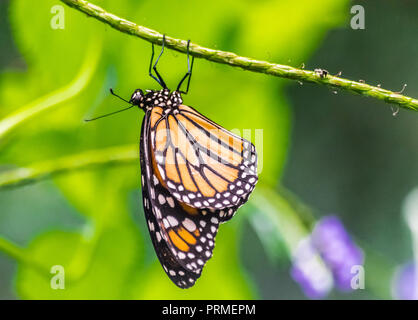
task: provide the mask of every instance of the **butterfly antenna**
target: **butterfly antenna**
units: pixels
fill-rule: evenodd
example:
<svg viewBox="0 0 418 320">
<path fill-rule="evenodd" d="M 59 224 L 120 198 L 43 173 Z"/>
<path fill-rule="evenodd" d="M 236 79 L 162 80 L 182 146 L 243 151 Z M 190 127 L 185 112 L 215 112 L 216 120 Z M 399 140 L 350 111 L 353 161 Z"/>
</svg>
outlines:
<svg viewBox="0 0 418 320">
<path fill-rule="evenodd" d="M 132 105 L 128 107 L 123 109 L 119 110 L 106 114 L 93 118 L 89 119 L 86 119 L 83 121 L 87 122 L 95 120 L 102 118 L 118 113 L 125 111 L 129 109 L 130 109 L 136 105 Z"/>
</svg>

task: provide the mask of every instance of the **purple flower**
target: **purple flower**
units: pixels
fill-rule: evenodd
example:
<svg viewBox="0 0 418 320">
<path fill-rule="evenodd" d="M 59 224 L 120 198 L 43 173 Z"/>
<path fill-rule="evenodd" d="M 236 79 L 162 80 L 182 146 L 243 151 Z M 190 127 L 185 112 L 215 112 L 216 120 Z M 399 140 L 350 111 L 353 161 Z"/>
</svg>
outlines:
<svg viewBox="0 0 418 320">
<path fill-rule="evenodd" d="M 313 245 L 320 254 L 326 264 L 332 272 L 336 286 L 343 291 L 351 291 L 352 287 L 351 282 L 353 278 L 353 267 L 356 266 L 363 265 L 364 259 L 362 250 L 354 243 L 341 222 L 336 216 L 329 216 L 321 219 L 316 225 L 311 236 Z"/>
<path fill-rule="evenodd" d="M 398 269 L 395 274 L 392 287 L 392 291 L 394 298 L 402 300 L 418 300 L 418 278 L 417 267 L 412 261 Z"/>
<path fill-rule="evenodd" d="M 316 250 L 312 245 L 310 238 L 306 238 L 299 242 L 299 244 L 293 256 L 293 262 L 291 270 L 291 275 L 294 280 L 298 282 L 306 296 L 312 299 L 319 299 L 326 296 L 332 288 L 333 283 L 332 276 L 321 260 Z"/>
<path fill-rule="evenodd" d="M 358 280 L 356 276 L 363 264 L 364 258 L 362 250 L 354 243 L 341 222 L 336 216 L 327 216 L 318 221 L 312 233 L 308 238 L 301 240 L 293 255 L 293 262 L 291 271 L 291 275 L 294 280 L 299 283 L 305 295 L 311 298 L 322 298 L 327 295 L 332 288 L 334 283 L 337 288 L 343 291 L 353 291 L 352 282 Z"/>
</svg>

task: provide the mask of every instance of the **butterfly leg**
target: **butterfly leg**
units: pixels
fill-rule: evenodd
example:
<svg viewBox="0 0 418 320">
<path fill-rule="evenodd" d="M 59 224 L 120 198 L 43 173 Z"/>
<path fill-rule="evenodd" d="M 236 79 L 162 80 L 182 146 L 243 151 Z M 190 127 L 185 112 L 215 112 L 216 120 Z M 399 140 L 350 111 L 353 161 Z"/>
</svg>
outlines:
<svg viewBox="0 0 418 320">
<path fill-rule="evenodd" d="M 188 40 L 187 47 L 187 57 L 188 71 L 185 75 L 181 80 L 177 87 L 177 91 L 184 94 L 187 94 L 189 89 L 192 73 L 193 66 L 194 62 L 194 57 L 192 57 L 192 62 L 190 66 L 190 57 L 189 52 L 190 40 Z M 186 79 L 188 76 L 188 79 L 186 91 L 180 91 L 180 88 L 182 84 Z"/>
<path fill-rule="evenodd" d="M 154 65 L 152 65 L 153 61 L 154 53 L 154 44 L 152 44 L 152 51 L 150 63 L 149 68 L 149 75 L 154 79 L 165 89 L 167 88 L 167 87 L 164 81 L 159 73 L 158 74 L 157 67 L 156 69 L 159 60 L 164 51 L 165 39 L 165 35 L 163 35 L 162 46 L 161 52 L 160 53 Z M 154 70 L 157 76 L 156 78 L 152 73 L 152 69 Z"/>
<path fill-rule="evenodd" d="M 125 102 L 131 104 L 129 101 L 123 98 L 114 92 L 112 88 L 110 88 L 110 93 L 114 96 L 115 96 Z"/>
</svg>

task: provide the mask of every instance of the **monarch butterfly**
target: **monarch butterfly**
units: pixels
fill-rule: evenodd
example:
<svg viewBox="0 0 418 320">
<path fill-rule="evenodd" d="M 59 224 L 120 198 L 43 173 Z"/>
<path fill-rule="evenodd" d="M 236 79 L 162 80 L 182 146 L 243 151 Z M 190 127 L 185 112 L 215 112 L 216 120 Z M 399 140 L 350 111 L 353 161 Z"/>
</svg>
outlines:
<svg viewBox="0 0 418 320">
<path fill-rule="evenodd" d="M 121 111 L 137 106 L 146 113 L 142 123 L 140 141 L 140 158 L 143 206 L 148 227 L 152 242 L 160 262 L 168 277 L 180 288 L 190 288 L 200 276 L 205 263 L 211 258 L 219 225 L 232 217 L 240 206 L 246 202 L 258 179 L 257 172 L 257 156 L 254 144 L 233 134 L 207 118 L 190 106 L 184 105 L 181 94 L 187 94 L 189 88 L 194 58 L 190 67 L 189 54 L 190 39 L 187 45 L 187 57 L 188 71 L 178 85 L 176 91 L 170 91 L 157 70 L 156 66 L 164 50 L 165 37 L 163 37 L 162 49 L 153 67 L 156 77 L 151 71 L 154 54 L 153 44 L 148 74 L 162 86 L 162 91 L 136 89 L 128 102 L 110 90 L 112 94 L 131 104 L 131 106 Z M 186 91 L 180 91 L 181 84 L 188 78 Z"/>
</svg>

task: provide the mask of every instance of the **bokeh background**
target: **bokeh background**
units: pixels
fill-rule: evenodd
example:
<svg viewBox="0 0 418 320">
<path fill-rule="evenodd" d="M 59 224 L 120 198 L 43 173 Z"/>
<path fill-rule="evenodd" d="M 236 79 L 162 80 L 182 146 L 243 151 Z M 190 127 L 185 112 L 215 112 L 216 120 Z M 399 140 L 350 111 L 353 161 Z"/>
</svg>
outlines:
<svg viewBox="0 0 418 320">
<path fill-rule="evenodd" d="M 280 79 L 196 59 L 191 89 L 184 101 L 228 129 L 252 129 L 263 129 L 263 141 L 255 141 L 262 158 L 260 181 L 251 199 L 230 222 L 221 226 L 214 253 L 195 286 L 187 291 L 176 288 L 164 273 L 154 253 L 145 224 L 140 194 L 138 147 L 140 125 L 143 115 L 137 109 L 91 123 L 82 122 L 84 118 L 123 108 L 121 101 L 109 95 L 109 86 L 126 98 L 138 87 L 157 89 L 157 85 L 147 74 L 151 44 L 137 38 L 123 34 L 56 1 L 33 2 L 22 0 L 0 1 L 0 147 L 0 299 L 343 299 L 372 299 L 417 298 L 414 268 L 404 269 L 414 261 L 414 247 L 418 250 L 416 219 L 418 204 L 418 115 L 377 101 L 317 86 Z M 270 0 L 258 1 L 103 1 L 95 0 L 94 3 L 119 16 L 177 38 L 189 39 L 201 45 L 255 58 L 309 69 L 324 68 L 334 75 L 342 70 L 342 76 L 399 91 L 407 83 L 404 94 L 418 97 L 418 41 L 418 2 L 411 0 L 396 1 L 382 0 L 354 1 L 341 0 L 301 1 Z M 174 87 L 186 70 L 186 57 L 168 49 L 158 66 L 168 85 Z M 347 265 L 334 262 L 349 261 L 352 252 L 360 253 L 353 261 L 365 266 L 365 289 L 352 290 L 341 285 L 337 274 L 347 271 Z M 366 30 L 352 30 L 350 8 L 359 3 L 365 8 Z M 20 167 L 45 172 L 46 179 L 37 178 L 24 185 L 5 186 L 25 172 Z M 50 288 L 52 265 L 64 265 L 66 278 L 64 290 Z M 56 5 L 63 5 L 65 29 L 51 29 L 52 9 Z M 312 240 L 326 236 L 339 246 L 323 246 Z M 332 216 L 338 227 L 327 231 L 326 216 Z M 10 119 L 19 119 L 11 130 L 1 131 Z M 95 164 L 76 171 L 81 160 Z M 305 251 L 302 245 L 308 241 L 317 245 Z M 58 165 L 60 173 L 48 176 Z"/>
</svg>

